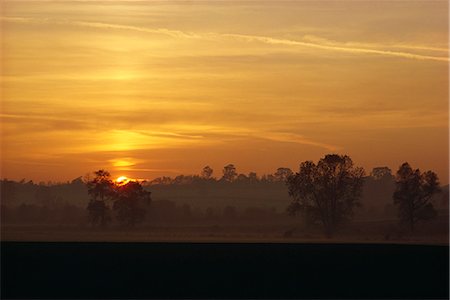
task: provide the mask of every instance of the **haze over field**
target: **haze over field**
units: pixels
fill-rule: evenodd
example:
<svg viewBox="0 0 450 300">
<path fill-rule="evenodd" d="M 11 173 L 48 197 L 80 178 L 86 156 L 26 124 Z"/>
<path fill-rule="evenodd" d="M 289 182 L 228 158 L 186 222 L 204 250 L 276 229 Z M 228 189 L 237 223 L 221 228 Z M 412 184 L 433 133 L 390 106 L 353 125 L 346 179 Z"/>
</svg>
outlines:
<svg viewBox="0 0 450 300">
<path fill-rule="evenodd" d="M 2 1 L 2 30 L 1 177 L 18 180 L 26 178 L 36 181 L 65 181 L 101 168 L 111 169 L 113 176 L 151 179 L 159 176 L 198 173 L 205 164 L 219 170 L 228 163 L 236 164 L 239 172 L 271 173 L 282 165 L 297 170 L 299 162 L 317 159 L 328 153 L 345 153 L 368 171 L 377 166 L 388 166 L 395 172 L 405 160 L 422 170 L 434 169 L 443 184 L 448 184 L 448 1 L 388 1 L 368 2 L 346 1 L 222 1 L 159 2 L 155 1 L 35 1 Z"/>
</svg>

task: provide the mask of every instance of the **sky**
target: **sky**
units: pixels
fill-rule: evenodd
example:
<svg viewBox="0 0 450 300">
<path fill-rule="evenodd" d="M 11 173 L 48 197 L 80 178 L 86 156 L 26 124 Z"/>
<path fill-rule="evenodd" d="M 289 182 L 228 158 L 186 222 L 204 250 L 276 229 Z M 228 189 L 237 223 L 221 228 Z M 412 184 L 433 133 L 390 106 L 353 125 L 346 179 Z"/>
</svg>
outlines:
<svg viewBox="0 0 450 300">
<path fill-rule="evenodd" d="M 347 154 L 369 174 L 373 167 L 388 166 L 395 172 L 405 160 L 418 169 L 435 171 L 444 185 L 449 181 L 449 109 L 448 1 L 114 1 L 39 1 L 4 0 L 1 4 L 1 177 L 18 180 L 24 178 L 36 181 L 66 181 L 102 168 L 117 176 L 143 179 L 184 174 L 197 174 L 208 164 L 214 169 L 213 176 L 220 177 L 223 166 L 232 162 L 240 174 L 255 171 L 260 175 L 272 173 L 279 167 L 289 167 L 295 171 L 301 162 L 308 160 L 316 161 L 328 153 Z"/>
</svg>

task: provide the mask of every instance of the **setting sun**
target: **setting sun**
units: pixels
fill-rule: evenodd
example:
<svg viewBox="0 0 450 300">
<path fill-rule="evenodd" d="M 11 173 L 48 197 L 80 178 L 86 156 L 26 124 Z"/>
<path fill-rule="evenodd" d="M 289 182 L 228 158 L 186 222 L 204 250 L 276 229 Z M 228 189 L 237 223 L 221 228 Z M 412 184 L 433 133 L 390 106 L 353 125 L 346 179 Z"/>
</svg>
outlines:
<svg viewBox="0 0 450 300">
<path fill-rule="evenodd" d="M 119 177 L 115 180 L 116 184 L 121 185 L 128 183 L 131 180 L 125 176 L 121 176 Z"/>
<path fill-rule="evenodd" d="M 0 0 L 0 250 L 1 298 L 269 298 L 418 298 L 449 299 L 450 148 L 450 0 L 188 0 Z"/>
</svg>

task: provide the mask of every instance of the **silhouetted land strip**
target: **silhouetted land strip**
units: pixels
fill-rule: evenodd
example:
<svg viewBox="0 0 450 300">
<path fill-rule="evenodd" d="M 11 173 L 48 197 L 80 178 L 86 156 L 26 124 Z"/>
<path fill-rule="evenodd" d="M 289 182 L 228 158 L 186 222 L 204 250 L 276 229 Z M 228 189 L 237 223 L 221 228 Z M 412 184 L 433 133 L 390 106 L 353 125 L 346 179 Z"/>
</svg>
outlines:
<svg viewBox="0 0 450 300">
<path fill-rule="evenodd" d="M 439 246 L 372 244 L 255 244 L 233 243 L 223 244 L 209 243 L 57 243 L 1 242 L 2 258 L 1 270 L 2 298 L 305 298 L 405 298 L 409 299 L 448 298 L 449 262 L 449 246 Z"/>
</svg>

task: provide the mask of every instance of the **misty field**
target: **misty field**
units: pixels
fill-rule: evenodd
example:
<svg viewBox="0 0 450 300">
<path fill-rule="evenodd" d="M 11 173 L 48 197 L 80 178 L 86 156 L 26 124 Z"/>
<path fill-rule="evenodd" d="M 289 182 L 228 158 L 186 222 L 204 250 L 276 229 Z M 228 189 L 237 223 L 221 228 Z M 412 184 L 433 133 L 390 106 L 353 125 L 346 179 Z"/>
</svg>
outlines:
<svg viewBox="0 0 450 300">
<path fill-rule="evenodd" d="M 354 298 L 400 298 L 413 299 L 448 298 L 448 246 L 399 245 L 387 244 L 335 244 L 317 243 L 303 244 L 279 243 L 74 243 L 2 242 L 2 298 L 207 298 Z"/>
<path fill-rule="evenodd" d="M 261 220 L 256 221 L 226 222 L 208 222 L 202 223 L 196 222 L 172 223 L 157 223 L 136 228 L 122 228 L 118 227 L 100 228 L 92 228 L 86 225 L 24 224 L 12 224 L 1 226 L 1 240 L 6 241 L 42 241 L 46 242 L 57 241 L 93 241 L 116 242 L 248 242 L 303 243 L 307 242 L 342 243 L 384 243 L 448 245 L 448 218 L 423 225 L 412 235 L 406 231 L 399 230 L 396 221 L 356 221 L 344 227 L 332 238 L 326 238 L 319 227 L 306 228 L 298 219 L 288 218 L 282 221 Z"/>
<path fill-rule="evenodd" d="M 74 221 L 60 222 L 6 222 L 3 217 L 0 229 L 1 241 L 40 241 L 44 242 L 63 241 L 145 242 L 171 241 L 214 242 L 275 242 L 288 243 L 297 242 L 301 243 L 308 242 L 383 243 L 402 243 L 448 245 L 449 241 L 449 226 L 448 215 L 441 216 L 432 221 L 419 224 L 413 234 L 406 228 L 401 226 L 397 219 L 383 219 L 373 220 L 357 219 L 340 227 L 332 238 L 328 238 L 324 235 L 322 227 L 318 225 L 307 225 L 302 218 L 288 216 L 281 214 L 264 217 L 251 218 L 243 217 L 236 217 L 231 219 L 221 218 L 204 218 L 157 220 L 150 220 L 137 227 L 130 228 L 112 224 L 106 227 L 92 227 L 82 216 Z"/>
</svg>

